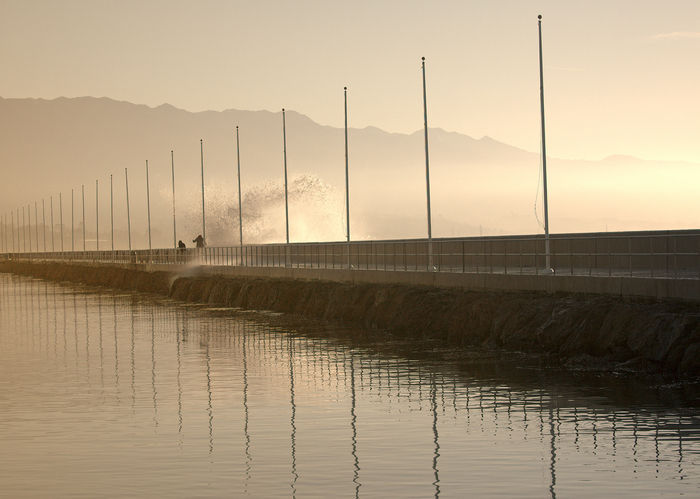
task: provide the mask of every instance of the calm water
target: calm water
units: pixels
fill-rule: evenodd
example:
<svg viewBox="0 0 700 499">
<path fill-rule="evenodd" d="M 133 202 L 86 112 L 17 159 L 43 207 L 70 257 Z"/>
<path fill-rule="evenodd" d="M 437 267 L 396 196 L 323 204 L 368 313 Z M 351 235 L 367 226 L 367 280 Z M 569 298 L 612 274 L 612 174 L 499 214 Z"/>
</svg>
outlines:
<svg viewBox="0 0 700 499">
<path fill-rule="evenodd" d="M 292 319 L 269 314 L 202 308 L 136 295 L 116 294 L 0 274 L 0 497 L 178 496 L 183 497 L 414 497 L 517 496 L 527 497 L 700 495 L 700 415 L 694 385 L 648 387 L 631 379 L 568 374 L 531 365 L 533 361 L 500 361 L 496 358 L 479 361 L 487 352 L 460 361 L 425 344 L 411 349 L 411 344 L 315 323 L 291 323 Z"/>
</svg>

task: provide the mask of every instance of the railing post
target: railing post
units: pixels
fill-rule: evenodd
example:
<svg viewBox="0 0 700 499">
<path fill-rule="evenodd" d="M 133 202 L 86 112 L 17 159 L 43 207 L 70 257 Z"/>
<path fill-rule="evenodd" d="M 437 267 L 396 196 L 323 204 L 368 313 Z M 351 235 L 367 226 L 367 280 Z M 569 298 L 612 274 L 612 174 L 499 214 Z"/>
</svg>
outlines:
<svg viewBox="0 0 700 499">
<path fill-rule="evenodd" d="M 573 275 L 573 240 L 571 237 L 569 240 L 569 248 L 570 268 L 570 275 Z"/>
<path fill-rule="evenodd" d="M 633 274 L 632 255 L 632 238 L 628 236 L 628 246 L 629 272 L 630 278 Z"/>
</svg>

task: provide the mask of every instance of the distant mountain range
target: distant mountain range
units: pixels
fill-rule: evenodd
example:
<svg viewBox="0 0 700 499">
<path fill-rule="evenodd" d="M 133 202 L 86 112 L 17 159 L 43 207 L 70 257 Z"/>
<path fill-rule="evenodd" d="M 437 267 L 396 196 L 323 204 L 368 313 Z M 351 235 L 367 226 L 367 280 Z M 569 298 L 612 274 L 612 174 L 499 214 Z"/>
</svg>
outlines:
<svg viewBox="0 0 700 499">
<path fill-rule="evenodd" d="M 235 126 L 239 126 L 245 239 L 252 241 L 282 241 L 284 232 L 282 130 L 281 112 L 228 110 L 191 113 L 166 104 L 154 108 L 105 98 L 82 97 L 53 99 L 0 99 L 0 167 L 2 172 L 0 214 L 30 203 L 37 201 L 41 220 L 41 200 L 63 196 L 64 222 L 69 215 L 71 188 L 75 189 L 75 219 L 81 219 L 81 184 L 85 184 L 87 229 L 94 227 L 95 179 L 100 183 L 100 227 L 109 227 L 109 174 L 114 174 L 115 224 L 119 239 L 123 238 L 125 209 L 124 168 L 128 166 L 135 241 L 145 238 L 145 159 L 149 162 L 155 244 L 162 246 L 172 245 L 172 218 L 170 150 L 174 150 L 178 222 L 184 238 L 196 235 L 201 224 L 200 139 L 204 141 L 207 230 L 211 245 L 237 242 L 237 219 Z M 553 232 L 671 228 L 698 228 L 700 220 L 696 199 L 700 164 L 648 161 L 626 156 L 612 156 L 600 161 L 579 161 L 548 158 L 551 225 Z M 438 129 L 430 129 L 431 184 L 434 236 L 453 236 L 486 233 L 532 233 L 540 230 L 535 213 L 540 167 L 539 155 L 484 137 L 480 139 Z M 389 133 L 374 127 L 349 130 L 351 227 L 353 238 L 393 238 L 425 235 L 425 168 L 423 130 L 410 134 Z M 287 111 L 287 145 L 290 186 L 290 235 L 293 241 L 342 239 L 344 232 L 344 130 L 318 124 L 298 112 Z"/>
</svg>

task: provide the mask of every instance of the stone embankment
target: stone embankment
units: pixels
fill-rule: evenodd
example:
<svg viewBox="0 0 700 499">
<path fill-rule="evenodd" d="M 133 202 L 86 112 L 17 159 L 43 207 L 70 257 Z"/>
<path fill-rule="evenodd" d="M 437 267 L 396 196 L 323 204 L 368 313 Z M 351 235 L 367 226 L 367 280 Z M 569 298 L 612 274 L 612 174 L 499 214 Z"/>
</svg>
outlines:
<svg viewBox="0 0 700 499">
<path fill-rule="evenodd" d="M 383 284 L 356 284 L 339 282 L 262 278 L 225 277 L 197 274 L 195 269 L 184 275 L 161 271 L 150 272 L 118 266 L 4 262 L 0 264 L 0 270 L 54 280 L 78 282 L 128 290 L 156 293 L 185 301 L 261 310 L 269 310 L 389 330 L 392 334 L 443 340 L 445 344 L 465 347 L 477 345 L 548 354 L 570 365 L 586 368 L 595 366 L 620 370 L 663 372 L 683 377 L 700 375 L 700 303 L 597 295 L 529 292 L 472 291 L 453 288 Z"/>
</svg>

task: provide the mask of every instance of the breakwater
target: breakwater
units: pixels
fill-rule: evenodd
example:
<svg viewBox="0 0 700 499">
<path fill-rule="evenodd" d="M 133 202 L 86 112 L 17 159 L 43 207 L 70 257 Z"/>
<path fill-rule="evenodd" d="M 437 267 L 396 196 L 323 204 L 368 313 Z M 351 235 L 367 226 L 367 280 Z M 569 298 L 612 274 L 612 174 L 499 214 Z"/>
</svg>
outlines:
<svg viewBox="0 0 700 499">
<path fill-rule="evenodd" d="M 383 283 L 355 283 L 315 280 L 221 276 L 209 270 L 205 275 L 195 267 L 182 272 L 145 270 L 145 266 L 125 266 L 8 262 L 2 262 L 0 271 L 136 291 L 156 293 L 185 301 L 261 310 L 270 310 L 333 321 L 342 321 L 367 327 L 385 329 L 398 336 L 430 338 L 461 347 L 475 345 L 546 354 L 572 366 L 591 369 L 663 372 L 685 377 L 700 375 L 700 303 L 591 294 L 493 291 Z"/>
</svg>

